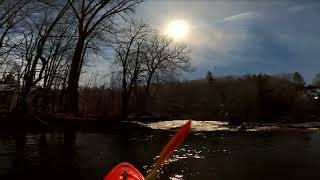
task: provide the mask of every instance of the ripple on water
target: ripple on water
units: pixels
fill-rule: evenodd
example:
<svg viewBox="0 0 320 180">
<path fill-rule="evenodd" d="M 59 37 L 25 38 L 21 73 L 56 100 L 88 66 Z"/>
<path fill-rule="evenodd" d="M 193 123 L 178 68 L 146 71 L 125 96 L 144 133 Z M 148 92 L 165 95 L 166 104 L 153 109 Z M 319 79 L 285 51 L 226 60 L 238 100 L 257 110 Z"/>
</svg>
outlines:
<svg viewBox="0 0 320 180">
<path fill-rule="evenodd" d="M 30 163 L 32 163 L 34 165 L 40 165 L 40 144 L 39 146 L 40 138 L 40 134 L 28 134 L 26 137 L 25 155 L 26 159 L 28 159 Z"/>
<path fill-rule="evenodd" d="M 12 160 L 14 159 L 15 155 L 16 148 L 15 143 L 13 139 L 6 135 L 1 136 L 1 133 L 0 136 L 0 175 L 8 172 L 12 165 Z"/>
</svg>

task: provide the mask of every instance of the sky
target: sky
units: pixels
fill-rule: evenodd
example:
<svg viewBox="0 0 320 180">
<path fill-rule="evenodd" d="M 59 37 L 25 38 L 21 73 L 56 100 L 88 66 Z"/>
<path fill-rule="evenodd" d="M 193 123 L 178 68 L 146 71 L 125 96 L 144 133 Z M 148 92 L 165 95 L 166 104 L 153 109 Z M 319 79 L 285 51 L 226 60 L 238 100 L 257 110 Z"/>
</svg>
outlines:
<svg viewBox="0 0 320 180">
<path fill-rule="evenodd" d="M 320 72 L 320 2 L 308 0 L 271 0 L 267 1 L 259 0 L 146 0 L 136 9 L 136 16 L 154 27 L 164 31 L 168 23 L 177 20 L 182 20 L 187 22 L 189 26 L 188 33 L 182 42 L 189 46 L 191 50 L 192 64 L 194 71 L 180 75 L 182 79 L 194 79 L 203 78 L 208 70 L 214 72 L 217 76 L 250 74 L 259 73 L 278 74 L 283 73 L 298 72 L 302 74 L 307 82 L 311 82 L 316 73 Z"/>
</svg>

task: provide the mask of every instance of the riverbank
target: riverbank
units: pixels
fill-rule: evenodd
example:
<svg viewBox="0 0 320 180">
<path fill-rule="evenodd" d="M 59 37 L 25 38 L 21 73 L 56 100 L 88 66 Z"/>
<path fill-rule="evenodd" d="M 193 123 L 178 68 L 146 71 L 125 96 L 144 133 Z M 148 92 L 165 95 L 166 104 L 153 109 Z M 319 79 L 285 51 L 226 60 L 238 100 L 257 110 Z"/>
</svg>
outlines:
<svg viewBox="0 0 320 180">
<path fill-rule="evenodd" d="M 0 123 L 3 125 L 1 129 L 13 129 L 17 130 L 30 129 L 38 129 L 42 130 L 60 128 L 92 130 L 118 132 L 141 129 L 150 130 L 154 129 L 163 130 L 175 130 L 184 124 L 187 120 L 174 120 L 175 116 L 139 116 L 141 117 L 133 116 L 129 116 L 127 120 L 123 120 L 119 117 L 113 116 L 115 117 L 91 116 L 75 116 L 68 114 L 61 113 L 51 114 L 36 114 L 38 115 L 30 114 L 21 115 L 9 113 L 7 114 L 2 114 Z M 226 121 L 216 121 L 194 120 L 193 119 L 192 126 L 193 131 L 220 131 L 224 132 L 239 131 L 245 131 L 249 132 L 256 131 L 299 131 L 316 132 L 320 131 L 320 122 L 289 123 L 280 122 L 278 123 L 260 123 L 250 122 L 252 123 L 245 122 L 240 126 L 229 126 Z"/>
</svg>

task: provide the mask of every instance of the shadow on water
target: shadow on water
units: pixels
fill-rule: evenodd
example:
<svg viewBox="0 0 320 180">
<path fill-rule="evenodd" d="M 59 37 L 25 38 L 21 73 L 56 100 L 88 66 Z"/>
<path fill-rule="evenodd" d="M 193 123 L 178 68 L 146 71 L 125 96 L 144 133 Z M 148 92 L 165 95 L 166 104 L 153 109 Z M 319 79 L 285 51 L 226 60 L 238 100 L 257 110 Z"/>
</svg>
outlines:
<svg viewBox="0 0 320 180">
<path fill-rule="evenodd" d="M 0 132 L 0 179 L 81 179 L 85 180 L 100 179 L 114 166 L 120 162 L 127 161 L 133 164 L 144 174 L 150 170 L 162 148 L 174 134 L 175 130 L 158 130 L 129 128 L 124 126 L 117 132 L 110 132 L 102 130 L 96 131 L 90 131 L 80 130 L 71 126 L 43 131 L 26 132 L 20 131 L 16 135 Z M 296 132 L 212 132 L 194 131 L 188 137 L 184 144 L 167 162 L 160 172 L 159 179 L 216 179 L 223 180 L 244 179 L 248 180 L 261 179 L 289 179 L 293 180 L 308 179 L 319 179 L 318 169 L 320 168 L 320 134 L 316 133 Z"/>
<path fill-rule="evenodd" d="M 73 179 L 77 178 L 75 159 L 74 158 L 76 154 L 76 129 L 72 127 L 66 127 L 50 132 L 46 132 L 46 130 L 28 131 L 22 128 L 19 128 L 0 134 L 0 179 L 44 179 L 60 179 L 62 178 Z M 3 158 L 7 160 L 5 162 L 1 161 Z"/>
</svg>

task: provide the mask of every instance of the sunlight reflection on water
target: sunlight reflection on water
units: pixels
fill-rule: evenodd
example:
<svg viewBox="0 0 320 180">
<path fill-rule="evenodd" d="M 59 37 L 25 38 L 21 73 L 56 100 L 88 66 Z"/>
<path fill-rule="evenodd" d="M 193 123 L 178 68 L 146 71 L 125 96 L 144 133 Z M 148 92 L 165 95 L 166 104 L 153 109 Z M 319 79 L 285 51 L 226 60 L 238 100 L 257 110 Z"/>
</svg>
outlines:
<svg viewBox="0 0 320 180">
<path fill-rule="evenodd" d="M 192 158 L 197 159 L 201 159 L 205 157 L 202 154 L 201 156 L 202 152 L 201 150 L 190 149 L 186 149 L 182 147 L 182 148 L 178 149 L 180 150 L 175 150 L 175 153 L 164 163 L 166 164 L 170 164 L 170 163 L 178 161 L 182 159 L 189 159 L 187 158 L 191 159 Z"/>
<path fill-rule="evenodd" d="M 202 131 L 221 130 L 232 130 L 232 128 L 227 127 L 227 122 L 213 121 L 192 121 L 192 128 L 193 130 Z M 165 130 L 170 129 L 177 128 L 181 126 L 187 122 L 187 120 L 174 120 L 170 121 L 162 121 L 153 123 L 145 124 L 141 124 L 152 129 L 160 129 Z"/>
<path fill-rule="evenodd" d="M 184 145 L 184 146 L 174 151 L 174 154 L 163 164 L 166 165 L 166 166 L 170 164 L 181 160 L 184 159 L 184 160 L 189 159 L 201 159 L 205 158 L 202 150 L 193 149 L 189 149 L 188 145 Z M 183 179 L 183 175 L 182 175 L 177 174 L 172 177 L 168 177 L 170 178 L 168 179 L 179 180 Z M 148 173 L 152 170 L 153 166 L 149 167 L 146 165 L 142 167 L 144 168 L 143 169 L 147 170 L 147 174 Z M 154 159 L 155 163 L 159 157 L 160 156 L 156 156 Z M 164 173 L 163 172 L 162 168 L 161 170 L 160 168 L 160 174 Z"/>
<path fill-rule="evenodd" d="M 169 177 L 170 180 L 183 180 L 183 175 L 176 174 L 172 177 Z"/>
<path fill-rule="evenodd" d="M 320 131 L 320 122 L 295 123 L 286 123 L 288 124 L 282 123 L 245 123 L 241 126 L 236 127 L 228 126 L 228 122 L 216 121 L 199 121 L 193 120 L 192 123 L 192 130 L 195 131 L 203 132 L 208 131 L 254 131 L 252 132 L 259 131 L 266 131 L 287 130 L 306 131 L 315 132 Z M 140 125 L 146 127 L 153 129 L 167 130 L 171 129 L 175 129 L 180 127 L 188 121 L 186 120 L 174 120 L 170 121 L 162 121 L 150 123 L 133 122 Z"/>
</svg>

